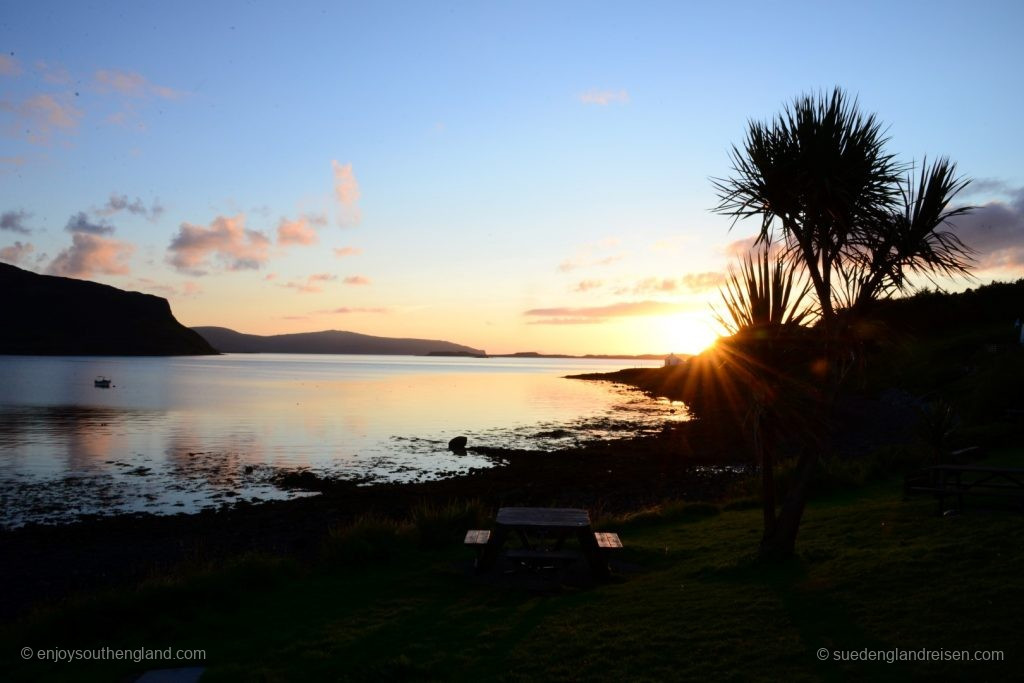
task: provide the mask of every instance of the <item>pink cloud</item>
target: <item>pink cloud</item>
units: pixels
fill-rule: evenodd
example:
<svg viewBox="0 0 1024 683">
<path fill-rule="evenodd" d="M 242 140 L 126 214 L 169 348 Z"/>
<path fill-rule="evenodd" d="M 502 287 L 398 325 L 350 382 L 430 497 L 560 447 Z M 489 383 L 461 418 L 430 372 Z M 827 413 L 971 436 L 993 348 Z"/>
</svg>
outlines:
<svg viewBox="0 0 1024 683">
<path fill-rule="evenodd" d="M 615 237 L 608 237 L 592 243 L 585 244 L 578 248 L 574 256 L 561 262 L 558 267 L 558 271 L 566 273 L 583 268 L 608 266 L 620 261 L 625 257 L 622 253 L 607 254 L 607 252 L 619 246 L 620 240 Z"/>
<path fill-rule="evenodd" d="M 263 233 L 245 228 L 245 217 L 243 213 L 233 217 L 218 216 L 209 226 L 201 226 L 183 222 L 168 248 L 168 262 L 178 270 L 196 275 L 206 275 L 213 259 L 228 270 L 258 269 L 267 262 L 270 241 Z"/>
<path fill-rule="evenodd" d="M 198 283 L 190 281 L 184 283 L 182 290 L 182 294 L 185 296 L 196 296 L 202 293 L 203 291 L 202 287 Z"/>
<path fill-rule="evenodd" d="M 690 273 L 678 278 L 663 278 L 653 277 L 640 280 L 631 287 L 623 287 L 616 290 L 615 294 L 632 294 L 636 295 L 645 294 L 672 293 L 684 288 L 691 292 L 700 292 L 717 288 L 724 284 L 726 277 L 723 273 L 708 271 L 709 272 Z"/>
<path fill-rule="evenodd" d="M 592 307 L 564 307 L 533 309 L 526 311 L 523 315 L 558 319 L 610 318 L 615 317 L 651 316 L 675 313 L 684 310 L 684 306 L 656 301 L 641 301 L 637 302 L 623 302 L 604 306 Z"/>
<path fill-rule="evenodd" d="M 363 286 L 371 284 L 371 280 L 364 276 L 360 275 L 356 275 L 347 277 L 343 279 L 344 284 L 350 285 Z"/>
<path fill-rule="evenodd" d="M 172 286 L 158 283 L 148 278 L 137 278 L 135 286 L 152 293 L 156 293 L 162 296 L 167 297 L 173 296 L 177 294 L 177 290 Z"/>
<path fill-rule="evenodd" d="M 337 276 L 329 273 L 317 273 L 309 276 L 304 280 L 295 280 L 279 285 L 281 287 L 294 289 L 301 293 L 317 293 L 323 291 L 319 283 L 328 282 L 337 280 Z"/>
<path fill-rule="evenodd" d="M 277 229 L 277 241 L 279 245 L 308 245 L 315 244 L 318 240 L 318 236 L 316 231 L 310 224 L 307 218 L 303 217 L 292 221 L 282 218 Z"/>
<path fill-rule="evenodd" d="M 334 254 L 339 258 L 347 256 L 352 256 L 361 254 L 362 250 L 359 248 L 348 246 L 344 247 L 338 248 L 333 249 Z"/>
<path fill-rule="evenodd" d="M 628 93 L 624 90 L 613 91 L 592 89 L 579 95 L 578 99 L 583 103 L 604 106 L 614 103 L 627 104 L 630 99 Z"/>
<path fill-rule="evenodd" d="M 100 92 L 115 92 L 124 96 L 140 98 L 151 96 L 166 99 L 175 99 L 181 96 L 181 92 L 168 87 L 150 83 L 145 77 L 137 73 L 110 69 L 96 71 L 94 77 Z"/>
<path fill-rule="evenodd" d="M 337 160 L 332 160 L 335 195 L 340 207 L 341 213 L 339 222 L 343 224 L 356 224 L 362 219 L 358 204 L 361 194 L 359 186 L 354 174 L 351 163 L 341 164 Z"/>
<path fill-rule="evenodd" d="M 130 272 L 127 261 L 135 250 L 134 245 L 93 234 L 77 231 L 73 236 L 72 246 L 62 251 L 50 264 L 47 270 L 49 274 L 70 277 L 88 277 L 95 273 L 113 275 L 124 275 Z"/>
<path fill-rule="evenodd" d="M 0 55 L 0 75 L 9 76 L 17 76 L 22 73 L 22 69 L 18 61 L 8 55 Z"/>
<path fill-rule="evenodd" d="M 581 280 L 574 288 L 574 292 L 585 292 L 599 288 L 604 284 L 601 280 Z"/>
<path fill-rule="evenodd" d="M 32 243 L 23 243 L 17 240 L 14 244 L 6 247 L 0 248 L 0 260 L 12 264 L 17 265 L 23 263 L 34 250 Z"/>
<path fill-rule="evenodd" d="M 70 73 L 62 67 L 41 60 L 34 63 L 35 69 L 45 81 L 52 84 L 61 85 L 69 84 L 72 80 Z"/>
<path fill-rule="evenodd" d="M 8 127 L 9 135 L 19 137 L 24 136 L 27 141 L 34 144 L 48 144 L 55 132 L 74 133 L 77 129 L 79 120 L 83 113 L 72 105 L 68 97 L 40 94 L 16 104 L 8 101 L 0 101 L 0 110 L 10 112 L 17 120 Z"/>
<path fill-rule="evenodd" d="M 380 314 L 385 314 L 390 312 L 388 308 L 374 307 L 367 308 L 361 307 L 341 307 L 336 309 L 325 311 L 325 313 L 336 314 L 355 314 L 359 313 Z"/>
<path fill-rule="evenodd" d="M 536 325 L 569 325 L 592 324 L 601 324 L 608 321 L 606 318 L 594 317 L 570 318 L 550 318 L 542 320 L 531 321 L 527 324 Z"/>
</svg>

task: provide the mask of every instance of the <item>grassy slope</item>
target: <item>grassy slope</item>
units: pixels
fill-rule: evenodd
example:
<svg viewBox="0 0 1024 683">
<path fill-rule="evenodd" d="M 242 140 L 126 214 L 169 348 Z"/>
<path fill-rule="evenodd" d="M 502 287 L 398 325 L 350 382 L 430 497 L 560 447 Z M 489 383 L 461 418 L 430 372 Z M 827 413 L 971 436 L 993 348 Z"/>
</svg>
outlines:
<svg viewBox="0 0 1024 683">
<path fill-rule="evenodd" d="M 100 595 L 39 614 L 2 631 L 3 660 L 11 660 L 22 647 L 196 647 L 209 652 L 207 680 L 594 680 L 805 680 L 941 678 L 1016 679 L 1021 669 L 1019 630 L 1024 578 L 1024 520 L 1017 511 L 976 511 L 957 517 L 936 517 L 934 500 L 901 501 L 899 481 L 890 480 L 812 502 L 799 540 L 800 560 L 767 568 L 751 559 L 761 524 L 758 511 L 681 506 L 630 519 L 609 520 L 602 527 L 618 529 L 628 547 L 621 560 L 637 568 L 604 585 L 543 593 L 477 582 L 467 571 L 468 550 L 452 545 L 426 552 L 400 540 L 384 546 L 391 559 L 303 567 L 284 561 L 254 558 L 210 569 L 183 570 L 178 576 L 151 581 L 135 590 Z M 814 652 L 819 649 L 930 649 L 1005 650 L 1006 662 L 907 664 L 819 662 Z M 24 664 L 15 660 L 8 680 L 114 680 L 148 667 L 130 663 Z M 1024 466 L 1024 450 L 998 452 L 990 461 Z"/>
</svg>

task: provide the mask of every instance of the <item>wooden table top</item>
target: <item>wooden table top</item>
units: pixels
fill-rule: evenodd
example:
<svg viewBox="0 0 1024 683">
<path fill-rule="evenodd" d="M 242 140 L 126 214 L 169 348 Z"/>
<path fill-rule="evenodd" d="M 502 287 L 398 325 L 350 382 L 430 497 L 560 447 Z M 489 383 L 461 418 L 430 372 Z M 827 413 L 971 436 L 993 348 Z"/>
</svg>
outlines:
<svg viewBox="0 0 1024 683">
<path fill-rule="evenodd" d="M 565 528 L 582 528 L 589 527 L 591 523 L 588 512 L 584 509 L 556 508 L 507 507 L 499 508 L 497 519 L 497 524 L 505 526 L 560 527 Z"/>
</svg>

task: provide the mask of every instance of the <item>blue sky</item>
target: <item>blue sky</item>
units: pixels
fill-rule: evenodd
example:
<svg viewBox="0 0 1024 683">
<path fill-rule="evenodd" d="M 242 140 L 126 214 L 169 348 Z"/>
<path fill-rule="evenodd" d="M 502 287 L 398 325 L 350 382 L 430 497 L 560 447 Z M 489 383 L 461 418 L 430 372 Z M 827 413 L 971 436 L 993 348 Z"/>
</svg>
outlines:
<svg viewBox="0 0 1024 683">
<path fill-rule="evenodd" d="M 769 118 L 796 95 L 840 85 L 889 125 L 890 148 L 904 160 L 948 154 L 978 184 L 966 201 L 984 207 L 962 229 L 979 249 L 978 281 L 1020 276 L 1024 255 L 1020 66 L 1024 5 L 1014 2 L 941 3 L 599 3 L 98 3 L 10 3 L 0 21 L 0 259 L 34 270 L 81 277 L 166 296 L 185 325 L 219 324 L 255 334 L 343 328 L 371 334 L 444 338 L 496 352 L 527 350 L 580 353 L 693 351 L 713 334 L 707 307 L 739 241 L 755 231 L 709 212 L 716 200 L 708 178 L 728 175 L 730 146 L 741 141 L 748 120 Z"/>
</svg>

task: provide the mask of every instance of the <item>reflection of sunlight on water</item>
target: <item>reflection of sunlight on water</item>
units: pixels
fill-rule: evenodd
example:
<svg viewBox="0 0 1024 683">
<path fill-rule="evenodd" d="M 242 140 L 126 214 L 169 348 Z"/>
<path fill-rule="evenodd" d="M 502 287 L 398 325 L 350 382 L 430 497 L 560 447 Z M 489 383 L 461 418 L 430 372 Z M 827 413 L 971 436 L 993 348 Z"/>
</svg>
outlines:
<svg viewBox="0 0 1024 683">
<path fill-rule="evenodd" d="M 0 372 L 16 365 L 17 386 L 0 389 L 0 524 L 64 520 L 79 514 L 134 512 L 175 513 L 246 500 L 294 497 L 270 483 L 274 468 L 305 468 L 326 475 L 382 481 L 411 481 L 447 476 L 493 463 L 471 452 L 459 456 L 446 450 L 448 439 L 463 434 L 473 445 L 548 451 L 594 440 L 611 440 L 659 431 L 666 422 L 689 419 L 684 405 L 651 399 L 614 385 L 562 379 L 561 375 L 614 369 L 623 364 L 536 360 L 333 357 L 225 357 L 178 359 L 0 359 Z M 90 382 L 97 373 L 114 377 L 116 389 L 95 391 Z"/>
</svg>

